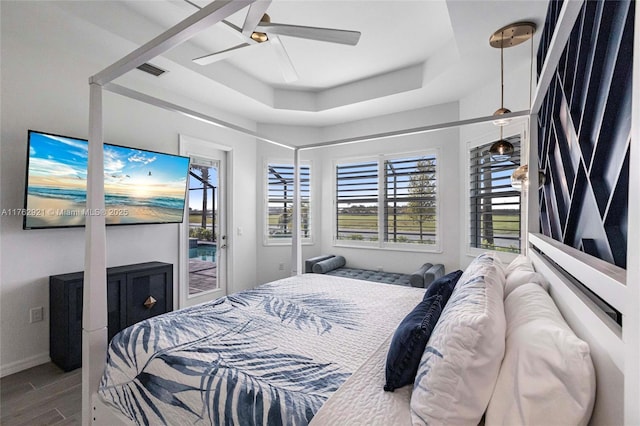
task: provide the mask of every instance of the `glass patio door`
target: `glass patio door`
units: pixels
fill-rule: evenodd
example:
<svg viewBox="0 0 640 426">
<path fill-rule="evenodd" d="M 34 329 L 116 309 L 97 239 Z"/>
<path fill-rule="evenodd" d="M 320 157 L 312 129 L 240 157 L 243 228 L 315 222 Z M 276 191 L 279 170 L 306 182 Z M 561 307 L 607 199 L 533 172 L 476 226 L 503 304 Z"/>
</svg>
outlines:
<svg viewBox="0 0 640 426">
<path fill-rule="evenodd" d="M 217 298 L 226 294 L 225 276 L 226 268 L 225 249 L 226 249 L 224 193 L 224 167 L 225 151 L 208 150 L 207 157 L 191 155 L 188 188 L 188 209 L 181 234 L 182 260 L 186 273 L 181 273 L 180 306 L 185 307 Z"/>
</svg>

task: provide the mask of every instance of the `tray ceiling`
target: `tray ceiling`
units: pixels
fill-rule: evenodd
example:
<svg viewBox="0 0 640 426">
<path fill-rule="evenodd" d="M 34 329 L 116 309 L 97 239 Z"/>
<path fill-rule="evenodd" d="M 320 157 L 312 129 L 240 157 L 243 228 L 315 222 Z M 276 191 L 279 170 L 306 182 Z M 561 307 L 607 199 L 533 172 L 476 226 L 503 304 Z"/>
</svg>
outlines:
<svg viewBox="0 0 640 426">
<path fill-rule="evenodd" d="M 238 38 L 221 22 L 185 43 L 150 62 L 170 72 L 157 78 L 136 70 L 115 82 L 158 96 L 173 93 L 201 104 L 258 122 L 313 126 L 322 126 L 429 106 L 458 100 L 486 83 L 495 81 L 499 55 L 488 43 L 488 37 L 497 28 L 514 21 L 529 20 L 542 27 L 547 3 L 543 1 L 464 1 L 460 0 L 362 1 L 274 0 L 268 9 L 272 22 L 353 30 L 363 33 L 357 46 L 348 46 L 280 36 L 300 79 L 286 84 L 273 49 L 267 43 L 244 49 L 226 60 L 203 66 L 192 63 L 193 58 L 230 47 L 238 43 Z M 66 21 L 65 25 L 75 26 L 75 34 L 93 27 L 101 28 L 95 55 L 100 54 L 105 67 L 120 58 L 112 55 L 116 52 L 123 56 L 198 10 L 193 5 L 181 0 L 156 0 L 152 1 L 87 1 L 51 2 L 75 19 Z M 529 61 L 529 48 L 515 48 L 507 53 L 511 67 Z M 241 27 L 246 9 L 226 19 Z M 196 0 L 201 7 L 207 4 Z"/>
</svg>

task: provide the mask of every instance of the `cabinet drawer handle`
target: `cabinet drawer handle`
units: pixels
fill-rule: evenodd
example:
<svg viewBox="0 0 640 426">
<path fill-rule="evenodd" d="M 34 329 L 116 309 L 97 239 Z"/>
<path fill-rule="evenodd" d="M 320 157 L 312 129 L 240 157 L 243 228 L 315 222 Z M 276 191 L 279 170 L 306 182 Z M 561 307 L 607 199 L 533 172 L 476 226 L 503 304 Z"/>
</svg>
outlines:
<svg viewBox="0 0 640 426">
<path fill-rule="evenodd" d="M 149 296 L 145 301 L 143 305 L 148 309 L 150 309 L 155 305 L 157 301 L 153 296 Z"/>
</svg>

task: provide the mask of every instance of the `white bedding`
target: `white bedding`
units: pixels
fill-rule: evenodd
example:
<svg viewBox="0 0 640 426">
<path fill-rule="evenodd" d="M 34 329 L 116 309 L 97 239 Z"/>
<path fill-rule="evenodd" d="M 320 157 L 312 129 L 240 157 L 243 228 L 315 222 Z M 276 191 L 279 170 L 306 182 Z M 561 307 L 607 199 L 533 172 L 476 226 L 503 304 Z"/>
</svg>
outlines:
<svg viewBox="0 0 640 426">
<path fill-rule="evenodd" d="M 406 389 L 390 394 L 383 392 L 384 364 L 389 340 L 400 321 L 423 297 L 425 290 L 316 274 L 308 274 L 277 281 L 206 304 L 156 317 L 129 327 L 112 340 L 108 354 L 108 364 L 100 390 L 101 398 L 139 424 L 307 424 L 322 405 L 355 371 L 359 371 L 347 388 L 363 385 L 356 393 L 369 392 L 383 398 L 398 398 Z M 335 418 L 340 425 L 355 415 L 350 403 Z M 380 379 L 373 389 L 364 376 Z M 404 416 L 410 412 L 405 406 Z"/>
<path fill-rule="evenodd" d="M 410 401 L 411 397 L 411 386 L 405 386 L 392 392 L 383 391 L 385 380 L 385 364 L 391 337 L 390 335 L 383 343 L 359 369 L 348 378 L 345 382 L 323 405 L 311 421 L 310 426 L 338 425 L 363 426 L 398 426 L 411 425 Z"/>
</svg>

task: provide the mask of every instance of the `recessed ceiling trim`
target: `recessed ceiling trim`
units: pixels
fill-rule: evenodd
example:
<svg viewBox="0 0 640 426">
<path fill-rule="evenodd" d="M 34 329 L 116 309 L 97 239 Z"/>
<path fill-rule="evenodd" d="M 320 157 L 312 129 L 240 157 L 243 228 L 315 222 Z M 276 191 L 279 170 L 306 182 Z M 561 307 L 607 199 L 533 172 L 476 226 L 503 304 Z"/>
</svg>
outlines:
<svg viewBox="0 0 640 426">
<path fill-rule="evenodd" d="M 488 122 L 493 120 L 493 116 L 488 116 L 412 128 L 374 134 L 310 144 L 302 146 L 291 145 L 264 137 L 253 131 L 245 128 L 189 109 L 119 85 L 114 83 L 108 83 L 103 86 L 105 90 L 164 109 L 201 121 L 255 138 L 264 142 L 292 150 L 302 150 L 333 146 L 337 146 L 382 139 L 426 133 L 435 131 Z M 529 118 L 530 110 L 524 110 L 507 114 L 507 118 Z"/>
<path fill-rule="evenodd" d="M 419 64 L 375 76 L 319 91 L 310 91 L 279 89 L 274 89 L 273 108 L 279 110 L 302 111 L 320 112 L 336 108 L 355 104 L 420 89 L 423 87 L 424 77 L 424 64 Z"/>
<path fill-rule="evenodd" d="M 422 88 L 424 79 L 424 63 L 400 69 L 342 85 L 319 92 L 317 102 L 319 111 L 326 110 L 334 108 L 389 96 Z"/>
</svg>

